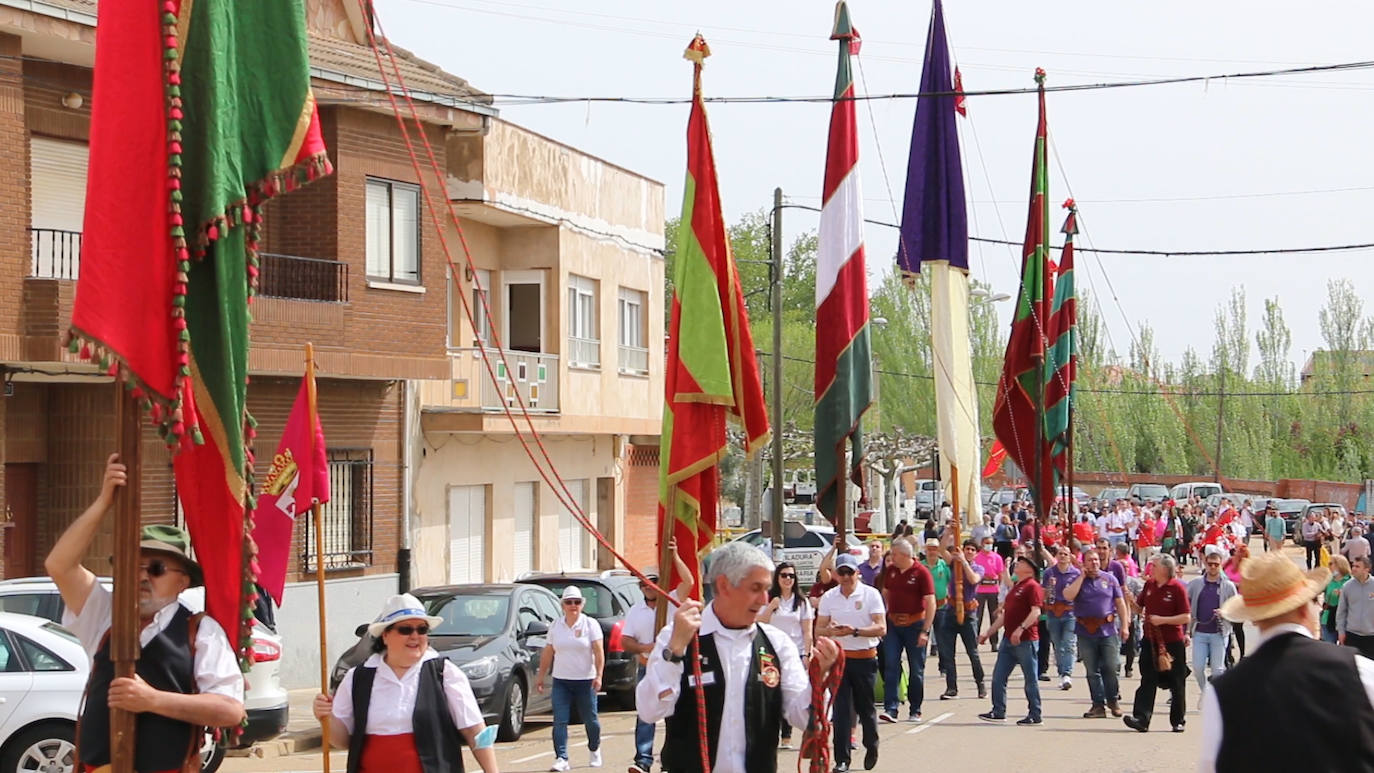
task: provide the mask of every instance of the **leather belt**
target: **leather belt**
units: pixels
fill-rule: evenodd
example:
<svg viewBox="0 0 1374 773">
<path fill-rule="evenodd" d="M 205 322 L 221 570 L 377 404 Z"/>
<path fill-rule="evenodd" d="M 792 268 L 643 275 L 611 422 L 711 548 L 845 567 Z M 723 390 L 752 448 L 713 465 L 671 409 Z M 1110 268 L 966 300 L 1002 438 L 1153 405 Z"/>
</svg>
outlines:
<svg viewBox="0 0 1374 773">
<path fill-rule="evenodd" d="M 1085 628 L 1090 635 L 1095 635 L 1101 628 L 1115 621 L 1115 614 L 1109 614 L 1105 617 L 1078 617 L 1077 622 Z"/>
<path fill-rule="evenodd" d="M 924 617 L 924 612 L 916 614 L 889 613 L 889 617 L 896 626 L 905 627 L 923 621 Z"/>
<path fill-rule="evenodd" d="M 865 660 L 876 659 L 877 655 L 877 648 L 869 648 L 857 650 L 844 650 L 845 659 L 854 660 Z"/>
<path fill-rule="evenodd" d="M 1055 617 L 1062 617 L 1067 613 L 1072 611 L 1073 604 L 1069 602 L 1054 602 L 1046 604 L 1046 610 Z"/>
</svg>

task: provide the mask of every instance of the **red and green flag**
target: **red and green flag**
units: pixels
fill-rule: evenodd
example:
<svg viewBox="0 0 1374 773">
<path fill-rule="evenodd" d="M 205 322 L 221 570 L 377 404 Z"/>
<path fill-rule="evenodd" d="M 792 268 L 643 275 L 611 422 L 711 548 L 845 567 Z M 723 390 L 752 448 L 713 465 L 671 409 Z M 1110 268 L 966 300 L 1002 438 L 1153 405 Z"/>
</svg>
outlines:
<svg viewBox="0 0 1374 773">
<path fill-rule="evenodd" d="M 860 37 L 851 22 L 846 2 L 837 3 L 831 39 L 838 41 L 839 52 L 824 179 L 816 274 L 816 338 L 814 447 L 818 508 L 832 523 L 842 507 L 846 478 L 862 486 L 863 445 L 861 419 L 873 401 L 869 311 L 863 233 L 862 198 L 858 166 L 858 145 L 851 57 L 859 51 Z"/>
<path fill-rule="evenodd" d="M 682 213 L 676 247 L 666 369 L 660 469 L 660 518 L 673 517 L 673 534 L 682 553 L 697 558 L 686 562 L 699 581 L 701 555 L 711 547 L 716 526 L 720 483 L 717 465 L 727 451 L 726 415 L 733 415 L 742 426 L 746 452 L 752 455 L 766 442 L 769 432 L 766 407 L 741 285 L 730 247 L 720 199 L 709 129 L 701 89 L 701 70 L 710 49 L 698 34 L 683 55 L 694 64 L 693 100 L 688 125 L 687 172 Z M 672 587 L 678 583 L 664 566 L 663 586 Z M 693 593 L 700 597 L 701 582 L 696 582 Z"/>
<path fill-rule="evenodd" d="M 258 276 L 257 249 L 263 204 L 271 198 L 331 171 L 310 86 L 303 1 L 248 3 L 223 0 L 166 0 L 158 3 L 101 3 L 99 8 L 83 260 L 71 330 L 70 348 L 97 362 L 134 392 L 173 451 L 177 490 L 205 580 L 207 612 L 223 626 L 243 657 L 248 640 L 247 608 L 254 594 L 248 535 L 251 502 L 253 422 L 246 409 L 249 303 Z"/>
<path fill-rule="evenodd" d="M 1048 301 L 1051 297 L 1048 242 L 1047 128 L 1044 91 L 1044 70 L 1036 69 L 1039 111 L 1033 160 L 1029 210 L 1024 243 L 1020 287 L 1002 372 L 997 389 L 993 422 L 995 435 L 1015 463 L 1029 477 L 1038 516 L 1047 513 L 1053 489 L 1053 469 L 1048 457 L 1046 426 L 1043 414 Z"/>
<path fill-rule="evenodd" d="M 1056 477 L 1055 486 L 1067 475 L 1072 461 L 1070 457 L 1073 409 L 1076 398 L 1077 353 L 1076 330 L 1076 300 L 1073 245 L 1077 230 L 1077 207 L 1071 197 L 1063 204 L 1068 211 L 1062 230 L 1065 236 L 1062 254 L 1055 276 L 1053 298 L 1049 313 L 1049 333 L 1046 357 L 1045 412 L 1046 435 L 1050 444 L 1050 462 Z"/>
</svg>

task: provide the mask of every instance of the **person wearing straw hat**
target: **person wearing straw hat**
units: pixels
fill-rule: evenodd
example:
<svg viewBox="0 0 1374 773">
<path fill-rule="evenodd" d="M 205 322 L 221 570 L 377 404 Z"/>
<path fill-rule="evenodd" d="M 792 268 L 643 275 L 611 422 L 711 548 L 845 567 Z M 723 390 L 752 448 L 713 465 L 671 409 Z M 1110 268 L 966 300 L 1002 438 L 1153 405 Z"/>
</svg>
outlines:
<svg viewBox="0 0 1374 773">
<path fill-rule="evenodd" d="M 330 743 L 336 747 L 348 749 L 347 773 L 459 773 L 463 771 L 462 745 L 466 742 L 484 773 L 497 773 L 498 768 L 492 744 L 496 729 L 487 727 L 464 672 L 429 646 L 429 633 L 444 622 L 441 617 L 429 615 L 415 595 L 392 595 L 367 630 L 373 640 L 371 657 L 347 672 L 333 696 L 317 695 L 312 708 L 318 720 L 330 723 Z"/>
<path fill-rule="evenodd" d="M 1336 771 L 1374 771 L 1374 759 L 1369 752 L 1374 746 L 1374 663 L 1351 649 L 1316 640 L 1320 602 L 1330 571 L 1320 566 L 1305 573 L 1280 552 L 1271 552 L 1247 561 L 1242 568 L 1241 594 L 1222 604 L 1221 615 L 1235 624 L 1254 623 L 1260 631 L 1255 650 L 1210 684 L 1202 700 L 1203 741 L 1199 771 L 1275 770 Z M 1279 731 L 1257 739 L 1253 729 L 1273 727 Z"/>
<path fill-rule="evenodd" d="M 234 650 L 222 628 L 212 619 L 179 603 L 179 593 L 204 582 L 200 566 L 188 556 L 190 541 L 186 531 L 166 524 L 148 525 L 141 530 L 138 598 L 141 652 L 132 678 L 115 678 L 107 634 L 112 624 L 113 594 L 81 563 L 114 500 L 115 491 L 126 483 L 127 469 L 114 454 L 107 461 L 100 495 L 60 537 L 45 561 L 45 568 L 56 584 L 66 607 L 62 621 L 93 658 L 79 729 L 80 769 L 94 770 L 110 763 L 109 708 L 136 712 L 134 769 L 142 773 L 181 770 L 191 764 L 198 770 L 203 727 L 237 726 L 244 718 L 243 679 Z"/>
<path fill-rule="evenodd" d="M 597 710 L 597 694 L 600 690 L 605 661 L 605 651 L 602 645 L 603 634 L 599 621 L 582 613 L 584 598 L 577 585 L 568 585 L 562 592 L 561 599 L 564 616 L 555 620 L 541 655 L 535 686 L 537 691 L 544 692 L 546 676 L 552 673 L 553 730 L 552 735 L 555 757 L 551 771 L 565 771 L 570 769 L 567 744 L 567 730 L 574 702 L 582 718 L 587 737 L 590 767 L 600 767 L 602 763 L 600 748 L 600 725 Z"/>
</svg>

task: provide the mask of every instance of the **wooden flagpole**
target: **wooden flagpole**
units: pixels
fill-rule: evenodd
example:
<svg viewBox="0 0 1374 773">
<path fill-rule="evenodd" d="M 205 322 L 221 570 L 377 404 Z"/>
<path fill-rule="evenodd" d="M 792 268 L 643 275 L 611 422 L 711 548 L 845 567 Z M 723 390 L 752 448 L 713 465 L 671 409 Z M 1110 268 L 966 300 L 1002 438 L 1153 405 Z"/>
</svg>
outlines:
<svg viewBox="0 0 1374 773">
<path fill-rule="evenodd" d="M 954 543 L 952 547 L 952 551 L 961 551 L 961 530 L 959 493 L 960 493 L 958 467 L 951 463 L 951 489 L 952 519 L 954 531 Z M 951 561 L 951 578 L 953 602 L 955 606 L 956 621 L 962 626 L 965 618 L 963 602 L 963 574 L 962 569 L 958 569 L 958 577 L 953 576 L 957 562 Z M 927 624 L 933 627 L 935 621 L 931 621 Z"/>
<path fill-rule="evenodd" d="M 127 484 L 116 489 L 116 508 L 113 537 L 113 604 L 109 645 L 115 678 L 134 676 L 140 649 L 139 639 L 140 619 L 138 604 L 141 512 L 141 413 L 139 405 L 117 380 L 114 385 L 116 399 L 116 424 L 120 461 L 127 467 Z M 110 708 L 111 773 L 132 773 L 135 753 L 135 716 L 132 712 Z"/>
<path fill-rule="evenodd" d="M 674 587 L 672 575 L 675 565 L 668 547 L 673 536 L 678 494 L 677 485 L 669 483 L 667 487 L 667 501 L 661 528 L 659 548 L 659 587 L 670 590 Z M 656 605 L 654 633 L 655 639 L 667 622 L 669 605 L 673 602 L 661 597 Z M 698 583 L 695 589 L 704 598 Z M 696 556 L 695 545 L 692 554 Z"/>
<path fill-rule="evenodd" d="M 323 525 L 322 508 L 316 495 L 312 502 L 312 513 L 315 538 L 316 557 L 315 562 L 318 604 L 319 653 L 321 693 L 328 694 L 329 686 L 327 633 L 325 609 L 325 588 L 323 560 Z M 305 372 L 308 414 L 310 423 L 308 430 L 309 442 L 308 458 L 313 462 L 316 457 L 314 445 L 316 438 L 317 415 L 314 352 L 312 342 L 305 342 Z M 331 722 L 327 718 L 322 723 L 322 773 L 330 773 L 331 731 Z"/>
</svg>

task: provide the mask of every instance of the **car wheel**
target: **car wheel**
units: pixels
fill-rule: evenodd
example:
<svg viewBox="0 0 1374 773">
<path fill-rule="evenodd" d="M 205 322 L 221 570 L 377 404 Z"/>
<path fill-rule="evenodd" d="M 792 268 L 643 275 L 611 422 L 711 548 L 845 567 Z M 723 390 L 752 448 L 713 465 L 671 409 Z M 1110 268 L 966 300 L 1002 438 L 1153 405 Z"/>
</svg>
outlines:
<svg viewBox="0 0 1374 773">
<path fill-rule="evenodd" d="M 497 737 L 499 741 L 506 742 L 518 741 L 522 733 L 526 708 L 525 689 L 522 679 L 518 676 L 514 676 L 507 691 Z"/>
<path fill-rule="evenodd" d="M 45 771 L 50 770 L 71 771 L 76 769 L 76 751 L 74 743 L 74 726 L 66 723 L 50 722 L 32 727 L 14 736 L 7 745 L 8 750 L 0 764 L 4 771 Z"/>
<path fill-rule="evenodd" d="M 200 752 L 201 766 L 202 773 L 215 773 L 219 768 L 225 756 L 225 747 L 215 737 L 214 731 L 207 729 L 204 734 Z"/>
</svg>

